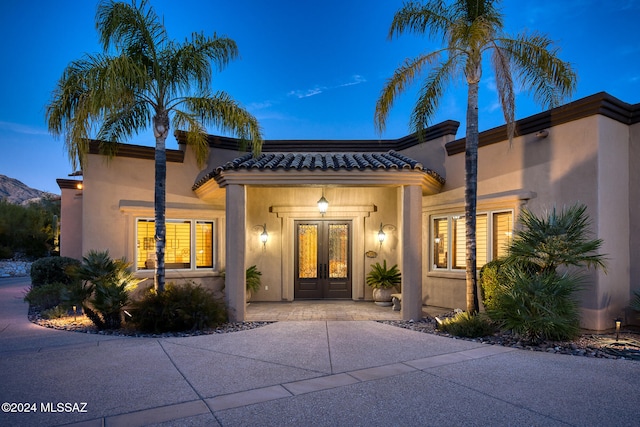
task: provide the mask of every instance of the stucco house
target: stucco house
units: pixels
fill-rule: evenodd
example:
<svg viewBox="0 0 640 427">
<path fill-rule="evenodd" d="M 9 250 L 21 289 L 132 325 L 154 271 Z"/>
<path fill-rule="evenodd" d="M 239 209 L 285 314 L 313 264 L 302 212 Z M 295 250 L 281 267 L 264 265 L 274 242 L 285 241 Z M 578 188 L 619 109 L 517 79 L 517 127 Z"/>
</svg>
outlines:
<svg viewBox="0 0 640 427">
<path fill-rule="evenodd" d="M 219 136 L 209 136 L 210 153 L 205 168 L 199 168 L 182 132 L 175 133 L 180 149 L 167 151 L 167 282 L 189 279 L 218 290 L 222 287 L 220 272 L 226 270 L 225 296 L 232 318 L 241 322 L 245 316 L 244 269 L 255 264 L 262 273 L 263 288 L 251 299 L 258 301 L 286 301 L 329 298 L 371 301 L 371 291 L 364 282 L 372 262 L 398 264 L 402 274 L 402 319 L 420 318 L 422 306 L 465 307 L 464 240 L 464 139 L 455 139 L 459 122 L 447 121 L 428 128 L 422 140 L 413 135 L 397 139 L 375 140 L 266 140 L 261 157 L 238 152 L 238 140 Z M 478 180 L 478 267 L 500 255 L 517 225 L 518 214 L 524 205 L 536 212 L 581 202 L 587 205 L 595 236 L 604 239 L 603 253 L 608 255 L 608 272 L 591 271 L 587 288 L 581 294 L 583 328 L 601 331 L 612 327 L 614 318 L 622 317 L 627 324 L 637 321 L 627 307 L 634 291 L 640 288 L 640 263 L 633 262 L 640 250 L 640 168 L 633 166 L 640 163 L 640 104 L 630 105 L 603 92 L 518 121 L 517 136 L 510 145 L 503 126 L 480 133 Z M 58 179 L 62 194 L 61 255 L 79 258 L 91 249 L 108 249 L 113 257 L 127 257 L 140 277 L 153 277 L 153 230 L 154 148 L 122 144 L 115 158 L 107 161 L 94 142 L 81 180 Z M 323 198 L 329 203 L 325 213 L 319 211 L 318 201 Z"/>
</svg>

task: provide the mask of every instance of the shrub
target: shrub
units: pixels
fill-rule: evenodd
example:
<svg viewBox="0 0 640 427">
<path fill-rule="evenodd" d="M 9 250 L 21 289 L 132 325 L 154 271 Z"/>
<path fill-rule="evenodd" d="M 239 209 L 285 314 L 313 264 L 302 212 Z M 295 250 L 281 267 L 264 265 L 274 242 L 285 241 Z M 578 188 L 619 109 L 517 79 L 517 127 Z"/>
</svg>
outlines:
<svg viewBox="0 0 640 427">
<path fill-rule="evenodd" d="M 59 305 L 54 307 L 47 310 L 42 311 L 41 316 L 42 318 L 47 319 L 52 319 L 61 318 L 67 316 L 68 312 L 68 310 L 61 305 Z"/>
<path fill-rule="evenodd" d="M 216 300 L 211 293 L 200 286 L 188 282 L 178 287 L 172 283 L 168 284 L 164 292 L 157 294 L 153 289 L 149 289 L 141 300 L 133 302 L 131 311 L 133 323 L 142 331 L 156 333 L 201 330 L 210 327 L 214 327 L 228 319 L 224 304 Z"/>
<path fill-rule="evenodd" d="M 98 329 L 117 329 L 121 327 L 122 321 L 122 311 L 129 301 L 129 291 L 140 283 L 129 270 L 130 264 L 123 259 L 111 259 L 108 251 L 89 251 L 88 255 L 83 258 L 83 262 L 77 271 L 78 277 L 84 281 L 84 287 L 77 293 L 91 296 L 83 302 L 83 309 L 85 313 Z"/>
<path fill-rule="evenodd" d="M 57 283 L 70 284 L 76 279 L 74 275 L 74 270 L 81 265 L 79 260 L 67 257 L 48 257 L 38 259 L 32 263 L 30 273 L 32 286 L 39 286 L 52 283 Z"/>
<path fill-rule="evenodd" d="M 630 306 L 632 309 L 633 310 L 640 313 L 640 290 L 636 290 L 634 293 L 634 297 L 631 302 Z"/>
<path fill-rule="evenodd" d="M 24 300 L 29 303 L 31 307 L 41 310 L 47 310 L 62 304 L 63 304 L 64 300 L 63 296 L 68 286 L 63 283 L 56 282 L 38 286 L 31 286 L 30 290 L 25 294 Z"/>
<path fill-rule="evenodd" d="M 474 315 L 467 312 L 462 312 L 451 318 L 444 319 L 441 324 L 439 324 L 438 329 L 455 336 L 474 338 L 490 335 L 494 333 L 495 329 L 491 323 L 483 315 L 479 314 Z"/>
<path fill-rule="evenodd" d="M 384 260 L 384 264 L 381 265 L 377 262 L 371 265 L 371 269 L 366 278 L 367 285 L 374 289 L 390 289 L 394 287 L 399 288 L 401 281 L 401 274 L 396 263 L 391 267 L 387 268 L 386 260 Z"/>
<path fill-rule="evenodd" d="M 257 268 L 255 264 L 246 270 L 246 290 L 255 293 L 260 289 L 261 285 L 261 278 L 262 274 Z"/>
<path fill-rule="evenodd" d="M 546 271 L 534 274 L 517 266 L 512 266 L 505 271 L 508 279 L 505 283 L 501 283 L 496 294 L 494 307 L 486 312 L 491 319 L 499 323 L 503 328 L 511 330 L 518 334 L 524 339 L 535 343 L 545 340 L 571 340 L 579 334 L 579 323 L 580 319 L 578 305 L 574 298 L 575 293 L 580 289 L 580 280 L 567 274 L 559 275 L 552 271 Z"/>
<path fill-rule="evenodd" d="M 479 282 L 481 299 L 485 310 L 493 309 L 495 304 L 495 297 L 499 284 L 505 281 L 504 274 L 501 274 L 501 268 L 503 264 L 503 260 L 497 259 L 485 264 L 480 271 Z"/>
</svg>

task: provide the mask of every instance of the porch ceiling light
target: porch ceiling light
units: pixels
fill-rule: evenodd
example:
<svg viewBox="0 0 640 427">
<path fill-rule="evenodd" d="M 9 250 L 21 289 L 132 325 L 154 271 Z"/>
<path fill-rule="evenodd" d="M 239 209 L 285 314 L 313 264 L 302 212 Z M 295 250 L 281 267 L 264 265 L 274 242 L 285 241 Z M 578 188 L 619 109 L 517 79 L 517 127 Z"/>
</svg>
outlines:
<svg viewBox="0 0 640 427">
<path fill-rule="evenodd" d="M 266 243 L 269 237 L 266 228 L 266 222 L 263 226 L 263 230 L 261 234 L 260 235 L 260 240 L 262 243 L 264 248 L 265 246 L 266 248 Z"/>
<path fill-rule="evenodd" d="M 327 212 L 328 207 L 329 203 L 325 197 L 324 196 L 324 191 L 323 189 L 323 193 L 320 199 L 318 200 L 317 205 L 320 213 L 323 215 Z"/>
</svg>

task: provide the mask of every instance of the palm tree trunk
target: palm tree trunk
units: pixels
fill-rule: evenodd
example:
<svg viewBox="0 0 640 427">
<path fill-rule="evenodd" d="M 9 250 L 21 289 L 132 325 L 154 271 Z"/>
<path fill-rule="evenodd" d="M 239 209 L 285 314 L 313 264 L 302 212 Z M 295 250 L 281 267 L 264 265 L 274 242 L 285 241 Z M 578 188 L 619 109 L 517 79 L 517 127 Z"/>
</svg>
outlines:
<svg viewBox="0 0 640 427">
<path fill-rule="evenodd" d="M 467 124 L 466 135 L 465 162 L 465 225 L 466 247 L 466 284 L 467 296 L 466 301 L 468 313 L 474 314 L 479 311 L 479 305 L 477 287 L 476 264 L 476 213 L 477 191 L 477 167 L 479 134 L 478 115 L 478 82 L 469 82 L 468 87 Z"/>
<path fill-rule="evenodd" d="M 158 114 L 154 119 L 154 134 L 156 138 L 155 157 L 155 194 L 154 198 L 155 224 L 156 260 L 155 266 L 154 287 L 157 293 L 163 293 L 165 285 L 165 263 L 166 229 L 165 217 L 166 205 L 166 139 L 169 127 L 168 114 Z"/>
</svg>

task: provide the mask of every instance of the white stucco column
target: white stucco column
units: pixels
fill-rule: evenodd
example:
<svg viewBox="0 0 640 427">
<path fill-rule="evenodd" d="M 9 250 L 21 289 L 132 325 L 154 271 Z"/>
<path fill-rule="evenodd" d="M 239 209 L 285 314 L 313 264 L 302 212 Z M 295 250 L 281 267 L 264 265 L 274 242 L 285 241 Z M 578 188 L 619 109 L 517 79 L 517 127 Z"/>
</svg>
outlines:
<svg viewBox="0 0 640 427">
<path fill-rule="evenodd" d="M 230 321 L 245 321 L 246 297 L 245 257 L 246 227 L 246 189 L 244 185 L 231 184 L 226 187 L 226 228 L 225 232 L 226 252 L 225 269 L 226 273 L 225 282 L 225 299 L 229 312 Z"/>
<path fill-rule="evenodd" d="M 401 263 L 402 283 L 402 297 L 401 312 L 403 320 L 419 320 L 422 316 L 422 191 L 419 185 L 408 185 L 402 187 L 402 229 L 401 233 L 402 239 L 402 259 Z"/>
</svg>

